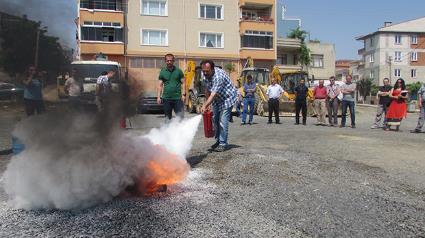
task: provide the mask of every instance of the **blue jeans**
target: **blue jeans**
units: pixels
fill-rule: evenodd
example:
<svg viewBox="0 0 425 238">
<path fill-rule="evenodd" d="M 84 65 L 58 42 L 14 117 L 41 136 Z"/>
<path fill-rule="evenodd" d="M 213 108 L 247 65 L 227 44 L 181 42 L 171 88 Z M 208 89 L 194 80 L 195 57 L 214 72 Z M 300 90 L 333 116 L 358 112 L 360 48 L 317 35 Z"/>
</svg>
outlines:
<svg viewBox="0 0 425 238">
<path fill-rule="evenodd" d="M 255 97 L 245 97 L 244 99 L 244 103 L 242 117 L 242 122 L 245 123 L 246 123 L 246 116 L 248 108 L 249 105 L 249 122 L 250 124 L 253 120 L 254 111 L 255 101 Z"/>
<path fill-rule="evenodd" d="M 346 122 L 347 107 L 349 107 L 351 120 L 351 125 L 354 126 L 355 126 L 355 105 L 354 101 L 347 101 L 343 100 L 342 103 L 342 113 L 341 126 L 345 126 Z"/>
<path fill-rule="evenodd" d="M 231 113 L 232 107 L 229 108 L 221 111 L 220 112 L 218 106 L 213 106 L 213 118 L 215 134 L 215 137 L 219 145 L 226 146 L 228 145 L 227 138 L 228 140 L 228 126 Z"/>
</svg>

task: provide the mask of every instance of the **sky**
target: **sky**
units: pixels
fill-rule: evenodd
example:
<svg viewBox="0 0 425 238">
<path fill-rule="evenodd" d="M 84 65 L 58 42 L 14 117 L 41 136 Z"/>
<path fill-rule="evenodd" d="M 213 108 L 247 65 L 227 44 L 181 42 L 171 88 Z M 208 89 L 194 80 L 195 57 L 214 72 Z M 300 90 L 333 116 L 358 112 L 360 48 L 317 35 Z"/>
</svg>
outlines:
<svg viewBox="0 0 425 238">
<path fill-rule="evenodd" d="M 276 0 L 282 2 L 287 6 L 286 16 L 289 17 L 301 18 L 302 28 L 310 33 L 310 38 L 319 40 L 323 42 L 331 43 L 335 43 L 336 55 L 336 59 L 358 59 L 357 50 L 362 48 L 362 43 L 355 40 L 355 37 L 374 32 L 383 25 L 385 21 L 390 21 L 396 23 L 421 17 L 425 17 L 425 0 L 307 0 Z M 43 25 L 48 27 L 49 34 L 60 37 L 61 42 L 68 47 L 75 47 L 75 27 L 74 20 L 77 14 L 77 7 L 74 0 L 0 0 L 0 10 L 17 15 L 27 14 L 30 19 L 42 21 Z"/>
<path fill-rule="evenodd" d="M 21 16 L 23 15 L 27 15 L 28 19 L 36 21 L 41 21 L 42 26 L 47 28 L 47 34 L 52 36 L 59 37 L 60 42 L 65 46 L 71 48 L 75 48 L 75 42 L 76 26 L 74 21 L 77 16 L 77 5 L 75 0 L 0 0 L 0 11 L 13 15 Z"/>
<path fill-rule="evenodd" d="M 351 0 L 277 0 L 283 1 L 287 8 L 286 17 L 292 17 L 301 18 L 302 29 L 308 31 L 312 40 L 317 39 L 323 42 L 335 44 L 336 54 L 336 59 L 358 59 L 357 51 L 364 45 L 359 41 L 355 41 L 355 37 L 368 34 L 377 31 L 379 27 L 382 27 L 385 21 L 397 23 L 422 17 L 425 17 L 425 0 Z"/>
</svg>

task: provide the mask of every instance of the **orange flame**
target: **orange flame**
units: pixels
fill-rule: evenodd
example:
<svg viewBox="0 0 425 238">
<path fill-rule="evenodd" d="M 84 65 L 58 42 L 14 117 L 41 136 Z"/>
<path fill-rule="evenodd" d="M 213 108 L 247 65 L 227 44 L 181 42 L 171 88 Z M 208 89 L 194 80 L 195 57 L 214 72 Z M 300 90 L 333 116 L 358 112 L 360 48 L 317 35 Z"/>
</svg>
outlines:
<svg viewBox="0 0 425 238">
<path fill-rule="evenodd" d="M 147 163 L 142 174 L 138 179 L 137 184 L 138 189 L 140 193 L 145 194 L 157 192 L 160 187 L 164 185 L 170 185 L 175 184 L 183 180 L 187 175 L 189 171 L 189 166 L 185 160 L 180 158 L 175 154 L 170 153 L 161 146 L 156 144 L 156 154 L 154 158 Z"/>
</svg>

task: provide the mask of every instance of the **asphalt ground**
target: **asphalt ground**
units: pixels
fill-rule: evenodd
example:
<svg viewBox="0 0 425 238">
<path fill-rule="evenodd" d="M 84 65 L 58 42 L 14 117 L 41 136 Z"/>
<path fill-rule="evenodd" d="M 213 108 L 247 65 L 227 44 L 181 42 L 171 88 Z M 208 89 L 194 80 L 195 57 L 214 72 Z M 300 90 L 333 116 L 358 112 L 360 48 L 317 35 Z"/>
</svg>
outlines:
<svg viewBox="0 0 425 238">
<path fill-rule="evenodd" d="M 7 205 L 7 197 L 0 187 L 0 237 L 219 237 L 425 237 L 425 134 L 411 134 L 408 130 L 414 128 L 419 115 L 411 113 L 402 123 L 400 132 L 373 130 L 369 129 L 376 109 L 357 107 L 357 129 L 314 126 L 315 118 L 308 118 L 307 126 L 295 126 L 293 118 L 281 118 L 282 125 L 266 124 L 267 118 L 255 117 L 255 125 L 240 126 L 238 117 L 231 125 L 229 137 L 230 149 L 221 153 L 207 151 L 214 140 L 204 138 L 202 125 L 200 125 L 190 154 L 187 159 L 192 168 L 188 179 L 180 184 L 169 187 L 166 193 L 159 193 L 149 197 L 117 198 L 113 201 L 84 210 L 64 211 L 32 211 L 14 210 Z M 131 118 L 134 130 L 146 131 L 161 124 L 164 119 L 162 115 L 144 115 Z M 0 173 L 4 171 L 11 157 L 0 158 Z M 2 111 L 0 117 L 0 123 L 11 118 Z M 0 137 L 7 137 L 3 129 Z"/>
</svg>

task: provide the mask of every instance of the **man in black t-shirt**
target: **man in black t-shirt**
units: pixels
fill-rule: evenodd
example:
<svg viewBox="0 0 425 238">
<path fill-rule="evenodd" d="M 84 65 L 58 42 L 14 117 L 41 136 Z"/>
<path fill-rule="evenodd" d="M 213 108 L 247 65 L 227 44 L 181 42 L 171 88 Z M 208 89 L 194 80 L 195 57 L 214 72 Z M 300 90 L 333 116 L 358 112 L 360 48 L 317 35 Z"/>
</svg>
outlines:
<svg viewBox="0 0 425 238">
<path fill-rule="evenodd" d="M 387 111 L 387 107 L 388 107 L 391 100 L 389 96 L 390 92 L 392 88 L 391 86 L 388 78 L 384 78 L 383 82 L 384 86 L 381 86 L 377 94 L 377 97 L 379 97 L 379 102 L 377 110 L 377 112 L 374 124 L 371 127 L 371 129 L 384 128 L 385 128 L 386 122 L 386 118 L 385 116 Z M 383 123 L 384 124 L 380 125 L 382 118 L 384 118 Z"/>
<path fill-rule="evenodd" d="M 300 110 L 301 112 L 302 110 L 303 124 L 304 125 L 306 125 L 307 107 L 307 100 L 306 100 L 308 92 L 308 89 L 305 84 L 305 80 L 301 79 L 298 86 L 296 87 L 295 87 L 294 91 L 296 96 L 295 101 L 295 106 L 296 112 L 295 117 L 296 121 L 295 125 L 299 125 Z"/>
</svg>

